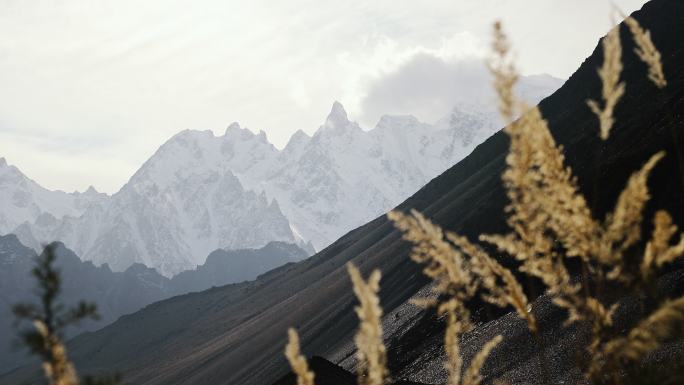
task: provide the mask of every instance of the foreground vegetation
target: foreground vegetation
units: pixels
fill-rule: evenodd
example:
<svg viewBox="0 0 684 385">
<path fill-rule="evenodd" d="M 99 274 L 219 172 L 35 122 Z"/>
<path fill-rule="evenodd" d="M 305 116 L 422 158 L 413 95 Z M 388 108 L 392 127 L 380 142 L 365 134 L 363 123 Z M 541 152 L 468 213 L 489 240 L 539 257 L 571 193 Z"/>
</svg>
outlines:
<svg viewBox="0 0 684 385">
<path fill-rule="evenodd" d="M 52 244 L 45 247 L 43 253 L 37 257 L 36 264 L 32 271 L 32 275 L 36 279 L 40 304 L 26 303 L 15 304 L 13 308 L 22 341 L 30 351 L 41 359 L 43 372 L 49 385 L 118 385 L 121 377 L 117 376 L 103 378 L 87 377 L 81 379 L 69 358 L 63 342 L 65 333 L 68 327 L 75 325 L 87 319 L 99 319 L 96 304 L 82 301 L 75 306 L 66 308 L 58 301 L 61 289 L 61 276 L 55 265 L 56 257 L 56 244 Z"/>
<path fill-rule="evenodd" d="M 602 219 L 595 218 L 570 169 L 565 165 L 562 147 L 557 145 L 539 109 L 525 105 L 515 96 L 514 89 L 518 75 L 511 57 L 510 46 L 499 22 L 494 25 L 493 53 L 489 65 L 499 99 L 499 111 L 508 124 L 505 130 L 510 139 L 507 168 L 502 177 L 510 203 L 506 209 L 509 234 L 481 234 L 478 244 L 453 232 L 446 232 L 415 210 L 410 213 L 392 212 L 387 215 L 403 233 L 403 238 L 413 244 L 411 259 L 425 265 L 424 273 L 433 279 L 436 298 L 422 301 L 423 305 L 434 306 L 446 320 L 444 343 L 449 385 L 477 385 L 483 380 L 480 371 L 490 353 L 503 340 L 500 335 L 486 342 L 464 370 L 459 344 L 462 335 L 473 327 L 466 303 L 476 297 L 498 307 L 513 309 L 526 323 L 536 341 L 541 381 L 549 384 L 548 367 L 541 331 L 523 287 L 515 274 L 490 255 L 490 249 L 518 260 L 518 273 L 541 281 L 554 304 L 567 312 L 566 326 L 577 324 L 588 330 L 590 341 L 578 367 L 591 383 L 634 383 L 626 376 L 630 365 L 639 364 L 644 356 L 681 331 L 684 318 L 684 297 L 671 299 L 655 298 L 655 281 L 661 270 L 684 254 L 684 236 L 671 244 L 678 230 L 667 211 L 657 211 L 653 219 L 653 232 L 640 250 L 644 207 L 650 198 L 647 182 L 649 174 L 665 154 L 657 153 L 629 178 L 612 211 Z M 380 385 L 390 381 L 382 337 L 381 314 L 378 297 L 380 274 L 376 269 L 365 282 L 356 268 L 350 264 L 349 271 L 359 304 L 357 308 L 360 324 L 356 337 L 359 384 Z M 598 119 L 600 139 L 608 140 L 615 121 L 613 111 L 625 92 L 625 84 L 621 82 L 622 52 L 618 24 L 603 40 L 603 66 L 597 71 L 602 83 L 602 99 L 586 102 Z M 649 35 L 634 18 L 624 20 L 635 42 L 637 55 L 648 67 L 648 77 L 659 89 L 667 86 L 659 55 Z M 642 316 L 632 329 L 622 334 L 612 328 L 615 314 L 626 298 L 642 299 Z M 291 330 L 286 355 L 298 377 L 298 385 L 312 385 L 315 379 L 300 352 L 296 331 Z M 574 277 L 569 266 L 575 260 L 581 265 L 581 278 Z"/>
</svg>

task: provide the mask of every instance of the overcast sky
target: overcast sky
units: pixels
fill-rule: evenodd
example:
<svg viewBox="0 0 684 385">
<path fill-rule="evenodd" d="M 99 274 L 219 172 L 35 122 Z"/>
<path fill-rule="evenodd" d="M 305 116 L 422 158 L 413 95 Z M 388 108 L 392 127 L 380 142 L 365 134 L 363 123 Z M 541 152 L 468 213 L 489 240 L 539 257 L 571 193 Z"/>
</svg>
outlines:
<svg viewBox="0 0 684 385">
<path fill-rule="evenodd" d="M 187 1 L 161 0 L 0 0 L 0 155 L 46 187 L 71 191 L 94 185 L 98 190 L 114 193 L 165 140 L 182 129 L 211 129 L 219 136 L 233 120 L 255 131 L 263 129 L 275 146 L 282 147 L 297 128 L 312 134 L 325 118 L 334 100 L 340 100 L 352 118 L 370 129 L 383 113 L 413 114 L 430 123 L 440 112 L 425 106 L 450 104 L 451 93 L 429 94 L 430 85 L 450 84 L 449 75 L 480 62 L 488 44 L 491 21 L 502 18 L 516 49 L 520 66 L 525 74 L 547 73 L 565 79 L 575 70 L 609 28 L 612 2 L 628 13 L 640 7 L 646 0 L 442 0 L 416 1 L 387 0 Z M 410 89 L 425 76 L 423 88 L 414 95 L 386 91 L 396 89 Z"/>
</svg>

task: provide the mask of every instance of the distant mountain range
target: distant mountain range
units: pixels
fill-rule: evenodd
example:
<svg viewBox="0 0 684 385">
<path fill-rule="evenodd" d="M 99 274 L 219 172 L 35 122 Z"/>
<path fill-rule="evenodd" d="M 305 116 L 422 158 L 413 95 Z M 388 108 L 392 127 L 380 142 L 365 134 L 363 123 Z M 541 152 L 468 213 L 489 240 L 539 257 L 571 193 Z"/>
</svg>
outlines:
<svg viewBox="0 0 684 385">
<path fill-rule="evenodd" d="M 80 332 L 97 329 L 112 322 L 122 315 L 134 312 L 153 302 L 173 296 L 238 282 L 255 279 L 259 274 L 288 263 L 298 261 L 306 257 L 307 253 L 296 245 L 279 242 L 271 242 L 259 249 L 231 250 L 216 250 L 208 256 L 205 263 L 194 270 L 186 271 L 170 279 L 161 275 L 155 270 L 140 264 L 134 264 L 123 272 L 113 272 L 106 264 L 97 268 L 92 262 L 83 262 L 70 250 L 59 243 L 56 252 L 58 256 L 57 263 L 63 278 L 62 301 L 70 305 L 83 299 L 97 303 L 101 319 L 97 321 L 89 321 L 70 331 L 72 336 Z M 35 282 L 29 275 L 34 265 L 35 251 L 21 244 L 15 235 L 0 236 L 0 373 L 26 362 L 27 357 L 24 351 L 14 351 L 10 348 L 13 335 L 11 307 L 14 303 L 27 301 L 36 302 L 34 295 Z"/>
<path fill-rule="evenodd" d="M 44 188 L 34 181 L 25 176 L 17 167 L 8 164 L 5 158 L 0 158 L 0 234 L 5 234 L 16 231 L 17 227 L 26 223 L 42 223 L 56 218 L 69 217 L 80 217 L 90 205 L 102 203 L 109 199 L 106 194 L 99 193 L 92 187 L 85 192 L 66 193 L 61 191 L 52 191 Z"/>
<path fill-rule="evenodd" d="M 352 261 L 366 274 L 378 267 L 382 272 L 380 297 L 385 316 L 383 322 L 392 378 L 428 384 L 446 383 L 448 377 L 444 367 L 443 322 L 431 312 L 412 306 L 408 300 L 429 290 L 431 282 L 421 273 L 422 268 L 409 259 L 410 247 L 383 215 L 350 232 L 310 258 L 266 273 L 257 280 L 167 299 L 123 318 L 100 330 L 73 338 L 67 347 L 81 373 L 122 372 L 127 383 L 141 385 L 230 384 L 273 384 L 290 370 L 283 353 L 288 327 L 298 328 L 303 351 L 307 356 L 318 355 L 347 370 L 354 370 L 353 337 L 359 322 L 353 308 L 357 303 L 344 265 Z M 563 86 L 539 105 L 558 143 L 564 145 L 567 165 L 573 169 L 580 187 L 600 219 L 612 208 L 628 177 L 655 153 L 664 149 L 668 154 L 654 169 L 649 179 L 651 196 L 645 217 L 651 219 L 656 208 L 671 212 L 675 223 L 684 223 L 684 196 L 677 144 L 672 135 L 683 138 L 684 75 L 684 51 L 682 47 L 684 4 L 681 0 L 652 0 L 633 16 L 651 32 L 655 45 L 661 50 L 664 69 L 668 75 L 668 87 L 659 91 L 644 74 L 648 71 L 636 55 L 626 27 L 622 26 L 624 67 L 623 78 L 630 92 L 616 107 L 616 121 L 609 141 L 599 139 L 597 119 L 586 105 L 586 100 L 601 94 L 601 84 L 595 70 L 603 63 L 600 45 Z M 398 206 L 397 210 L 417 209 L 444 228 L 474 239 L 480 234 L 501 233 L 506 227 L 507 198 L 501 179 L 509 149 L 509 138 L 501 131 L 486 140 L 461 161 L 438 176 Z M 515 312 L 504 316 L 480 307 L 473 311 L 482 322 L 462 340 L 466 365 L 487 339 L 499 333 L 505 337 L 483 370 L 486 384 L 497 376 L 513 383 L 542 384 L 531 336 Z M 578 335 L 577 328 L 563 326 L 561 312 L 542 298 L 534 307 L 553 368 L 549 383 L 581 383 L 586 380 L 575 368 L 577 345 L 590 340 L 588 335 Z M 40 376 L 37 365 L 0 377 L 0 384 L 12 385 Z M 672 266 L 670 277 L 661 287 L 682 293 L 684 265 Z M 349 376 L 320 361 L 317 367 L 328 367 L 315 382 L 320 385 L 344 383 L 335 379 Z M 599 191 L 592 188 L 597 173 L 594 155 L 601 150 L 603 161 Z M 621 309 L 616 331 L 633 316 Z M 671 353 L 664 351 L 652 355 L 657 361 Z M 671 345 L 673 353 L 680 352 L 681 340 Z"/>
<path fill-rule="evenodd" d="M 37 250 L 46 242 L 61 241 L 82 258 L 98 265 L 107 263 L 113 271 L 122 271 L 139 262 L 169 277 L 202 264 L 209 253 L 219 248 L 234 249 L 261 247 L 271 241 L 295 242 L 310 253 L 325 247 L 348 231 L 393 207 L 462 158 L 501 127 L 501 122 L 489 99 L 480 95 L 480 99 L 461 102 L 446 116 L 433 125 L 423 123 L 411 116 L 384 116 L 372 130 L 366 131 L 349 119 L 342 105 L 336 102 L 324 123 L 311 138 L 302 131 L 296 132 L 284 149 L 278 150 L 268 141 L 264 132 L 255 134 L 233 122 L 221 137 L 209 131 L 183 131 L 164 143 L 118 192 L 109 197 L 90 188 L 85 194 L 46 190 L 4 161 L 0 161 L 0 234 L 14 233 L 25 244 Z M 529 103 L 535 103 L 558 88 L 562 82 L 549 76 L 530 76 L 522 79 L 520 89 Z"/>
</svg>

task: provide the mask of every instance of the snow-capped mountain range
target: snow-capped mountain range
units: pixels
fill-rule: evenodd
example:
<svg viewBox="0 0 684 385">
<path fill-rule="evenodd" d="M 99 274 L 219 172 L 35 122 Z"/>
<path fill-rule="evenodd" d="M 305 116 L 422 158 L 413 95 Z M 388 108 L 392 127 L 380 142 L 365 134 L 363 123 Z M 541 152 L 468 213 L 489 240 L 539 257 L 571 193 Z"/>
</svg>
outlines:
<svg viewBox="0 0 684 385">
<path fill-rule="evenodd" d="M 17 167 L 8 164 L 5 158 L 0 158 L 0 234 L 5 234 L 11 232 L 25 222 L 33 223 L 42 221 L 41 214 L 48 214 L 55 217 L 73 216 L 74 217 L 82 215 L 89 206 L 94 203 L 104 202 L 109 197 L 105 194 L 99 193 L 92 187 L 82 193 L 78 192 L 70 193 L 59 191 L 52 191 L 44 188 L 34 181 L 25 176 Z"/>
<path fill-rule="evenodd" d="M 493 104 L 481 98 L 459 102 L 449 114 L 434 124 L 426 124 L 411 116 L 384 116 L 373 129 L 365 130 L 349 119 L 341 104 L 335 102 L 325 121 L 312 137 L 301 131 L 296 132 L 282 151 L 273 146 L 262 131 L 256 134 L 234 122 L 218 137 L 211 131 L 185 130 L 172 137 L 144 164 L 118 192 L 110 196 L 90 189 L 84 193 L 68 193 L 46 190 L 25 176 L 15 167 L 0 161 L 0 233 L 16 233 L 23 243 L 36 248 L 42 243 L 59 240 L 85 260 L 91 260 L 96 264 L 107 263 L 114 271 L 121 271 L 136 263 L 142 263 L 170 276 L 202 264 L 209 253 L 219 248 L 230 249 L 261 247 L 270 241 L 285 241 L 320 250 L 347 232 L 390 209 L 462 158 L 502 126 Z M 522 78 L 519 92 L 531 103 L 536 103 L 562 85 L 560 80 L 546 76 Z"/>
</svg>

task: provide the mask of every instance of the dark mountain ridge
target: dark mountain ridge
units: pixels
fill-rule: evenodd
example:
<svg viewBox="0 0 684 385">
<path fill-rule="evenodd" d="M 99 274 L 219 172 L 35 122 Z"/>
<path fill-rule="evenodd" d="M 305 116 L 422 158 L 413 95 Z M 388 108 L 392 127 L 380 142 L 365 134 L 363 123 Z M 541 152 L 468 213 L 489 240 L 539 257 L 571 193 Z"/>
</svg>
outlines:
<svg viewBox="0 0 684 385">
<path fill-rule="evenodd" d="M 256 279 L 261 274 L 285 264 L 302 260 L 309 255 L 306 251 L 296 245 L 284 242 L 273 241 L 258 249 L 227 250 L 221 249 L 216 250 L 207 256 L 205 263 L 192 270 L 181 272 L 170 279 L 170 283 L 173 288 L 174 295 L 182 294 L 190 292 L 201 291 L 213 286 L 221 286 L 232 283 Z"/>
<path fill-rule="evenodd" d="M 97 321 L 88 321 L 69 331 L 68 335 L 73 336 L 85 331 L 94 331 L 114 321 L 122 315 L 132 313 L 151 303 L 174 296 L 256 278 L 262 272 L 306 257 L 307 253 L 296 245 L 280 242 L 272 242 L 259 249 L 231 250 L 217 250 L 210 254 L 204 264 L 169 279 L 159 274 L 156 270 L 140 264 L 134 264 L 123 272 L 113 272 L 106 264 L 98 267 L 89 261 L 81 261 L 79 257 L 61 243 L 56 243 L 57 265 L 63 276 L 62 300 L 68 305 L 83 299 L 97 303 L 101 319 Z M 0 236 L 0 373 L 26 363 L 28 359 L 25 351 L 10 347 L 13 333 L 11 306 L 17 302 L 36 301 L 33 295 L 35 282 L 30 275 L 36 255 L 34 250 L 23 245 L 16 235 Z"/>
<path fill-rule="evenodd" d="M 438 321 L 429 314 L 404 311 L 407 300 L 428 284 L 418 267 L 408 257 L 409 247 L 383 216 L 349 233 L 324 250 L 304 261 L 282 267 L 253 281 L 221 287 L 164 300 L 128 316 L 101 330 L 79 336 L 68 344 L 78 367 L 86 373 L 120 371 L 131 384 L 269 384 L 287 374 L 288 368 L 282 353 L 288 326 L 299 329 L 304 352 L 323 356 L 350 369 L 350 341 L 357 324 L 351 287 L 344 266 L 351 261 L 367 273 L 376 267 L 383 271 L 381 298 L 388 324 L 398 324 L 401 335 L 388 335 L 387 341 L 395 370 L 395 378 L 410 378 L 417 382 L 435 383 L 444 377 L 440 354 Z M 587 108 L 585 100 L 600 95 L 600 85 L 596 72 L 602 61 L 601 50 L 595 50 L 563 87 L 539 104 L 555 137 L 566 149 L 566 161 L 578 177 L 583 191 L 594 205 L 596 215 L 600 217 L 609 210 L 630 174 L 654 153 L 664 149 L 669 154 L 654 170 L 650 179 L 652 198 L 645 217 L 650 218 L 655 208 L 668 209 L 677 224 L 684 223 L 683 175 L 678 156 L 681 148 L 678 137 L 684 135 L 684 52 L 681 38 L 684 34 L 684 2 L 677 0 L 652 0 L 634 15 L 644 27 L 651 30 L 654 42 L 663 54 L 663 65 L 670 85 L 662 91 L 655 88 L 645 76 L 646 69 L 633 52 L 632 39 L 622 27 L 627 94 L 616 109 L 617 122 L 608 142 L 599 141 L 597 119 Z M 479 146 L 466 158 L 432 181 L 400 206 L 399 210 L 418 209 L 442 226 L 472 238 L 479 234 L 506 231 L 503 211 L 506 201 L 500 178 L 509 141 L 503 133 L 498 133 Z M 498 370 L 505 373 L 525 364 L 526 356 L 512 354 Z M 1 385 L 32 377 L 32 369 L 24 369 L 0 378 Z M 401 343 L 411 338 L 433 345 L 423 345 L 411 355 Z M 471 355 L 477 336 L 466 340 L 465 353 Z M 599 180 L 598 196 L 593 196 L 593 180 Z M 520 334 L 516 341 L 524 344 L 525 336 Z M 495 321 L 506 323 L 508 315 Z M 561 329 L 557 334 L 572 334 Z"/>
<path fill-rule="evenodd" d="M 57 244 L 57 266 L 63 275 L 62 301 L 67 304 L 74 304 L 81 299 L 97 302 L 101 320 L 84 322 L 79 328 L 68 330 L 68 335 L 72 336 L 86 330 L 94 330 L 116 320 L 120 315 L 133 312 L 152 302 L 165 298 L 167 288 L 164 281 L 155 277 L 161 277 L 153 270 L 144 276 L 132 269 L 128 271 L 119 273 L 112 272 L 107 265 L 97 267 L 91 262 L 83 262 L 76 255 L 61 244 Z M 11 348 L 11 343 L 14 332 L 12 324 L 14 318 L 11 312 L 11 306 L 18 302 L 35 301 L 34 292 L 35 283 L 30 275 L 36 255 L 34 250 L 23 245 L 15 235 L 0 236 L 0 371 L 5 371 L 27 362 L 28 357 L 25 351 Z"/>
</svg>

